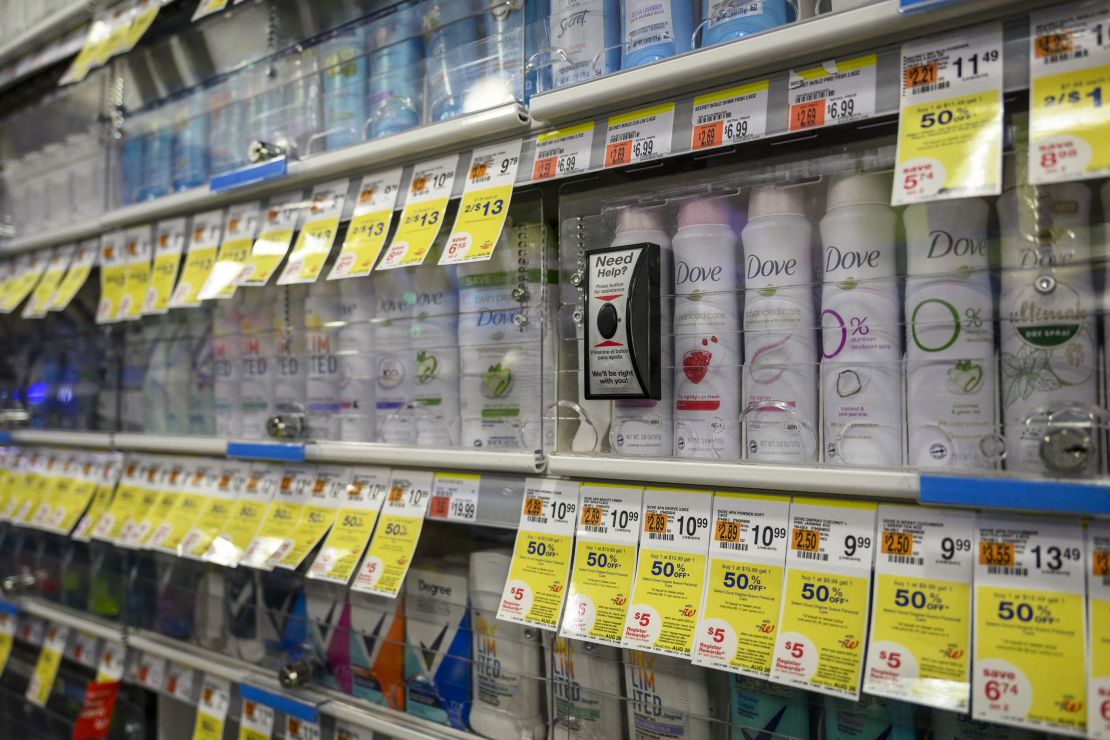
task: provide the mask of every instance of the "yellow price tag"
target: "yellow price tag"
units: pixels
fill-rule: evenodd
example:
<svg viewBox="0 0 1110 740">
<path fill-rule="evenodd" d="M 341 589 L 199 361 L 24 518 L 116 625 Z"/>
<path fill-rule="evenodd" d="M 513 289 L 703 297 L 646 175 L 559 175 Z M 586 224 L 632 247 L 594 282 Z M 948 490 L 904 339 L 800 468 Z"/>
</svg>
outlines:
<svg viewBox="0 0 1110 740">
<path fill-rule="evenodd" d="M 344 584 L 349 582 L 369 542 L 388 491 L 389 472 L 387 468 L 358 469 L 347 487 L 336 516 L 336 520 L 308 573 L 309 577 Z"/>
<path fill-rule="evenodd" d="M 45 639 L 39 654 L 30 680 L 26 690 L 26 698 L 32 703 L 40 707 L 45 707 L 55 682 L 68 637 L 70 628 L 65 626 L 57 625 L 49 625 L 46 630 Z"/>
<path fill-rule="evenodd" d="M 117 320 L 121 300 L 125 292 L 127 277 L 128 264 L 122 232 L 103 236 L 100 248 L 100 264 L 99 268 L 101 287 L 96 319 L 98 323 L 110 323 Z"/>
<path fill-rule="evenodd" d="M 5 286 L 0 312 L 9 313 L 15 310 L 32 292 L 38 283 L 47 263 L 46 257 L 33 252 L 20 257 L 16 262 L 15 276 Z"/>
<path fill-rule="evenodd" d="M 1110 524 L 1103 520 L 1093 520 L 1087 525 L 1088 589 L 1088 621 L 1090 632 L 1090 654 L 1088 662 L 1087 707 L 1088 737 L 1097 738 L 1110 738 Z"/>
<path fill-rule="evenodd" d="M 51 253 L 48 259 L 45 271 L 34 290 L 30 300 L 24 309 L 23 318 L 43 317 L 49 309 L 51 301 L 66 272 L 76 248 L 71 245 L 58 248 Z"/>
<path fill-rule="evenodd" d="M 230 695 L 231 689 L 228 681 L 206 674 L 201 687 L 193 734 L 193 740 L 222 740 L 224 724 L 230 701 Z"/>
<path fill-rule="evenodd" d="M 241 558 L 241 562 L 252 567 L 269 569 L 273 567 L 274 556 L 290 536 L 302 519 L 305 502 L 316 477 L 315 469 L 310 466 L 302 468 L 286 467 L 262 522 L 254 538 Z"/>
<path fill-rule="evenodd" d="M 255 471 L 248 478 L 221 535 L 215 539 L 204 556 L 207 560 L 227 566 L 236 565 L 242 555 L 250 545 L 261 526 L 280 480 L 280 475 L 275 471 Z"/>
<path fill-rule="evenodd" d="M 229 0 L 201 0 L 191 20 L 194 22 L 200 19 L 224 9 L 228 4 Z"/>
<path fill-rule="evenodd" d="M 420 535 L 431 494 L 434 474 L 428 471 L 393 470 L 383 511 L 365 556 L 358 569 L 352 589 L 396 597 L 407 573 Z"/>
<path fill-rule="evenodd" d="M 237 282 L 250 255 L 253 242 L 259 223 L 261 206 L 257 202 L 232 207 L 228 211 L 224 225 L 222 240 L 216 260 L 198 294 L 198 299 L 227 298 L 235 293 Z"/>
<path fill-rule="evenodd" d="M 474 151 L 456 221 L 439 264 L 454 264 L 489 260 L 501 236 L 507 216 L 518 167 L 522 141 L 518 139 L 506 143 L 480 148 Z"/>
<path fill-rule="evenodd" d="M 344 208 L 349 181 L 345 179 L 319 185 L 314 188 L 305 223 L 300 232 L 288 261 L 278 281 L 279 285 L 315 282 L 331 252 Z"/>
<path fill-rule="evenodd" d="M 440 231 L 453 186 L 459 155 L 452 155 L 441 159 L 417 165 L 414 169 L 408 192 L 408 196 L 398 227 L 378 269 L 391 269 L 422 264 Z"/>
<path fill-rule="evenodd" d="M 303 205 L 300 191 L 272 199 L 263 216 L 259 234 L 253 245 L 240 273 L 235 279 L 235 284 L 259 286 L 266 285 L 288 252 Z"/>
<path fill-rule="evenodd" d="M 185 307 L 199 305 L 199 294 L 209 277 L 214 267 L 222 231 L 223 211 L 211 211 L 194 217 L 188 233 L 188 246 L 184 262 L 170 301 L 170 307 Z"/>
<path fill-rule="evenodd" d="M 221 470 L 215 483 L 195 524 L 181 543 L 181 551 L 189 557 L 202 558 L 211 545 L 213 540 L 223 531 L 232 512 L 237 497 L 245 481 L 247 473 L 244 467 L 227 466 Z"/>
<path fill-rule="evenodd" d="M 120 48 L 115 50 L 113 54 L 121 53 L 133 49 L 155 20 L 162 4 L 156 0 L 140 0 L 133 17 L 120 44 Z"/>
<path fill-rule="evenodd" d="M 161 314 L 168 310 L 178 271 L 181 253 L 185 237 L 185 219 L 175 219 L 168 222 L 159 222 L 155 238 L 153 265 L 143 304 L 143 314 Z"/>
<path fill-rule="evenodd" d="M 0 604 L 0 675 L 4 671 L 11 654 L 17 622 L 18 608 L 5 602 Z"/>
<path fill-rule="evenodd" d="M 85 284 L 95 263 L 99 250 L 98 240 L 90 240 L 79 244 L 64 277 L 49 300 L 47 310 L 52 311 L 61 311 L 65 309 Z"/>
<path fill-rule="evenodd" d="M 1002 32 L 1000 23 L 988 23 L 968 31 L 907 43 L 902 48 L 902 78 L 898 141 L 892 203 L 898 205 L 936 200 L 998 194 L 1001 190 L 1002 104 Z"/>
<path fill-rule="evenodd" d="M 715 496 L 711 525 L 713 534 L 709 547 L 709 564 L 701 614 L 695 636 L 692 658 L 694 663 L 762 678 L 769 676 L 781 607 L 787 540 L 789 502 L 788 498 L 717 492 Z"/>
</svg>

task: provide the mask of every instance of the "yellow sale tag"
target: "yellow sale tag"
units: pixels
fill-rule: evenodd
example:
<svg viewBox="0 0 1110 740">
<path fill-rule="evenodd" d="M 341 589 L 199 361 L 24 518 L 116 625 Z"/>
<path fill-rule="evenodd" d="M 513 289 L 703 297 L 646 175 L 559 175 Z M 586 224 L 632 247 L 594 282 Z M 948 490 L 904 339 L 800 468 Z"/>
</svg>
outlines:
<svg viewBox="0 0 1110 740">
<path fill-rule="evenodd" d="M 1076 3 L 1035 11 L 1030 16 L 1029 54 L 1030 76 L 1029 180 L 1037 184 L 1103 177 L 1110 172 L 1110 147 L 1103 136 L 1110 127 L 1110 108 L 1103 105 L 1103 95 L 1110 91 L 1110 45 L 1106 44 L 1105 8 Z"/>
<path fill-rule="evenodd" d="M 37 285 L 47 264 L 46 256 L 33 252 L 24 255 L 17 259 L 14 277 L 6 284 L 0 304 L 0 313 L 12 313 L 32 292 Z"/>
<path fill-rule="evenodd" d="M 503 230 L 516 178 L 522 141 L 518 139 L 505 143 L 479 148 L 474 150 L 456 220 L 439 264 L 454 264 L 490 260 Z"/>
<path fill-rule="evenodd" d="M 308 573 L 310 578 L 345 584 L 349 582 L 369 542 L 389 488 L 390 472 L 388 468 L 360 468 L 355 471 L 351 483 L 347 487 L 336 516 L 336 520 Z"/>
<path fill-rule="evenodd" d="M 620 644 L 633 583 L 637 545 L 639 540 L 643 487 L 585 483 L 580 488 L 575 550 L 566 605 L 560 627 L 560 634 L 566 637 L 614 645 Z"/>
<path fill-rule="evenodd" d="M 185 260 L 172 295 L 169 307 L 184 307 L 198 305 L 200 301 L 199 294 L 213 270 L 222 233 L 224 215 L 222 211 L 213 211 L 194 216 L 188 234 L 188 246 Z"/>
<path fill-rule="evenodd" d="M 185 219 L 181 218 L 158 223 L 153 246 L 153 265 L 143 304 L 143 314 L 162 314 L 168 310 L 179 266 L 180 257 L 185 241 Z"/>
<path fill-rule="evenodd" d="M 274 723 L 274 710 L 269 706 L 247 699 L 243 699 L 240 723 L 239 740 L 271 740 Z"/>
<path fill-rule="evenodd" d="M 281 473 L 276 469 L 264 468 L 252 471 L 246 480 L 220 535 L 214 539 L 204 555 L 205 560 L 229 567 L 237 565 L 241 557 L 253 541 L 261 526 L 271 502 L 281 481 Z"/>
<path fill-rule="evenodd" d="M 457 154 L 417 165 L 414 169 L 400 223 L 377 269 L 391 269 L 422 264 L 440 231 L 443 218 L 453 187 L 458 158 Z"/>
<path fill-rule="evenodd" d="M 14 640 L 18 611 L 16 607 L 5 602 L 0 605 L 0 674 L 2 674 L 10 657 Z"/>
<path fill-rule="evenodd" d="M 780 613 L 787 546 L 787 529 L 790 502 L 788 498 L 717 492 L 714 498 L 707 579 L 700 618 L 695 635 L 691 661 L 697 664 L 763 678 L 769 676 Z"/>
<path fill-rule="evenodd" d="M 1087 525 L 1088 589 L 1088 623 L 1090 631 L 1090 654 L 1088 662 L 1087 714 L 1088 737 L 1104 740 L 1110 737 L 1110 524 L 1104 520 L 1093 520 Z"/>
<path fill-rule="evenodd" d="M 972 550 L 974 515 L 917 507 L 884 505 L 879 508 L 878 545 L 871 628 L 864 679 L 866 693 L 923 704 L 966 714 L 970 703 L 971 582 L 974 563 Z"/>
<path fill-rule="evenodd" d="M 795 499 L 791 506 L 788 538 L 787 571 L 779 629 L 772 661 L 770 680 L 836 696 L 858 699 L 868 616 L 876 508 L 874 504 L 842 502 L 813 499 Z"/>
<path fill-rule="evenodd" d="M 1002 31 L 1000 23 L 991 23 L 965 31 L 903 44 L 899 129 L 892 203 L 898 205 L 947 199 L 998 194 L 1001 190 L 1002 104 Z"/>
<path fill-rule="evenodd" d="M 35 318 L 45 316 L 50 307 L 51 301 L 65 274 L 76 249 L 74 245 L 54 249 L 48 258 L 45 271 L 31 295 L 31 299 L 24 308 L 23 318 Z"/>
<path fill-rule="evenodd" d="M 96 47 L 92 60 L 92 67 L 94 68 L 102 65 L 110 59 L 122 47 L 131 24 L 130 9 L 119 5 L 113 12 L 109 24 L 107 36 Z"/>
<path fill-rule="evenodd" d="M 690 657 L 703 594 L 706 562 L 710 538 L 710 515 L 712 508 L 712 494 L 707 491 L 655 488 L 650 487 L 644 491 L 640 546 L 632 597 L 623 627 L 622 646 L 680 657 Z"/>
<path fill-rule="evenodd" d="M 229 707 L 231 687 L 228 681 L 215 677 L 209 674 L 205 674 L 199 697 L 193 734 L 193 740 L 222 740 L 225 719 Z"/>
<path fill-rule="evenodd" d="M 993 514 L 977 522 L 975 544 L 974 647 L 972 689 L 972 708 L 975 719 L 1021 725 L 1047 733 L 1084 734 L 1087 722 L 1087 689 L 1083 667 L 1087 656 L 1084 537 L 1080 521 L 1048 520 Z"/>
<path fill-rule="evenodd" d="M 101 287 L 96 319 L 97 323 L 110 323 L 117 320 L 121 300 L 125 292 L 128 266 L 127 256 L 122 231 L 103 236 L 100 247 L 100 263 L 99 267 Z"/>
<path fill-rule="evenodd" d="M 64 311 L 84 285 L 87 280 L 96 261 L 99 250 L 99 241 L 94 239 L 79 243 L 64 277 L 49 300 L 48 305 L 48 311 Z"/>
<path fill-rule="evenodd" d="M 371 274 L 388 234 L 399 189 L 402 169 L 396 168 L 387 172 L 370 175 L 363 178 L 345 240 L 328 278 L 330 280 L 365 276 Z"/>
<path fill-rule="evenodd" d="M 497 615 L 498 619 L 556 630 L 566 594 L 578 505 L 579 485 L 574 482 L 528 478 L 525 483 L 525 493 L 512 560 Z"/>
<path fill-rule="evenodd" d="M 199 300 L 207 300 L 213 298 L 227 298 L 233 295 L 237 286 L 237 281 L 250 255 L 252 246 L 259 224 L 261 207 L 260 203 L 250 203 L 231 207 L 227 213 L 217 258 L 198 294 Z"/>
<path fill-rule="evenodd" d="M 195 524 L 180 545 L 184 555 L 195 558 L 202 558 L 215 538 L 223 531 L 232 512 L 235 502 L 246 480 L 247 472 L 246 467 L 226 466 L 220 473 L 214 489 L 210 494 Z"/>
<path fill-rule="evenodd" d="M 423 524 L 432 488 L 434 475 L 431 471 L 393 470 L 382 514 L 364 558 L 359 567 L 352 586 L 352 590 L 385 595 L 394 599 L 399 592 L 411 563 Z"/>
<path fill-rule="evenodd" d="M 150 525 L 146 518 L 157 502 L 160 494 L 158 483 L 161 472 L 157 464 L 151 463 L 141 467 L 139 480 L 130 488 L 135 494 L 126 513 L 126 519 L 115 542 L 117 546 L 132 548 L 137 547 Z"/>
<path fill-rule="evenodd" d="M 85 78 L 90 70 L 96 65 L 97 61 L 103 54 L 102 48 L 109 38 L 110 32 L 110 18 L 107 14 L 101 13 L 90 24 L 83 43 L 82 47 L 67 70 L 59 80 L 59 85 L 64 85 L 79 81 Z"/>
<path fill-rule="evenodd" d="M 349 181 L 345 179 L 315 186 L 308 209 L 305 223 L 300 232 L 289 259 L 278 280 L 278 285 L 312 283 L 316 281 L 332 249 L 346 201 Z"/>
<path fill-rule="evenodd" d="M 81 478 L 73 481 L 66 499 L 59 504 L 58 509 L 59 513 L 56 517 L 55 528 L 60 531 L 68 534 L 72 531 L 88 508 L 98 490 L 97 481 L 87 478 Z"/>
<path fill-rule="evenodd" d="M 241 558 L 242 564 L 257 568 L 272 569 L 275 563 L 274 556 L 286 541 L 302 519 L 305 501 L 316 478 L 315 468 L 311 466 L 294 468 L 287 465 L 257 533 Z"/>
<path fill-rule="evenodd" d="M 201 0 L 191 20 L 194 22 L 209 15 L 216 13 L 225 8 L 228 4 L 229 0 Z"/>
<path fill-rule="evenodd" d="M 313 484 L 306 497 L 301 520 L 272 558 L 275 566 L 292 570 L 298 568 L 310 552 L 326 535 L 336 519 L 338 507 L 346 496 L 347 488 L 350 482 L 350 469 L 338 466 L 320 466 Z"/>
<path fill-rule="evenodd" d="M 135 10 L 136 11 L 118 49 L 114 50 L 113 55 L 133 49 L 155 20 L 162 4 L 156 0 L 140 0 Z"/>
<path fill-rule="evenodd" d="M 217 490 L 223 467 L 215 466 L 211 467 L 200 466 L 187 473 L 182 471 L 183 479 L 180 483 L 179 490 L 170 496 L 164 496 L 159 505 L 161 512 L 165 512 L 158 517 L 159 521 L 146 544 L 150 548 L 178 556 L 182 555 L 182 544 L 208 507 L 208 497 Z"/>
<path fill-rule="evenodd" d="M 267 284 L 287 254 L 304 205 L 301 193 L 297 192 L 272 199 L 262 216 L 260 231 L 240 272 L 235 278 L 236 285 L 259 286 Z"/>
<path fill-rule="evenodd" d="M 39 707 L 45 707 L 55 682 L 70 630 L 69 626 L 49 625 L 46 630 L 45 638 L 26 690 L 26 699 Z"/>
</svg>

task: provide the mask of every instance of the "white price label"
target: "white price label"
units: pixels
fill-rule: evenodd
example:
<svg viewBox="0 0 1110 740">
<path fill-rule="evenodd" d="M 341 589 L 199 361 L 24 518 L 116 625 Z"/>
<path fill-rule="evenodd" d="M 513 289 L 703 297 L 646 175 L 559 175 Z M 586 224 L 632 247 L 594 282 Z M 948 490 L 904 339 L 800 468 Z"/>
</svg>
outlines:
<svg viewBox="0 0 1110 740">
<path fill-rule="evenodd" d="M 536 139 L 532 177 L 533 181 L 549 180 L 573 175 L 588 171 L 590 167 L 595 124 L 591 122 L 539 134 Z"/>
<path fill-rule="evenodd" d="M 607 127 L 604 168 L 611 168 L 661 158 L 669 155 L 671 150 L 675 103 L 666 103 L 610 117 Z"/>
<path fill-rule="evenodd" d="M 828 61 L 815 67 L 790 71 L 788 110 L 788 130 L 792 132 L 812 129 L 872 117 L 875 113 L 876 79 L 877 58 L 875 54 L 846 60 Z"/>
<path fill-rule="evenodd" d="M 695 97 L 693 102 L 691 148 L 695 151 L 740 143 L 761 138 L 766 134 L 767 111 L 769 95 L 769 81 L 765 80 Z"/>
<path fill-rule="evenodd" d="M 477 520 L 480 480 L 480 475 L 474 474 L 436 473 L 434 486 L 428 509 L 428 518 L 471 523 Z"/>
</svg>

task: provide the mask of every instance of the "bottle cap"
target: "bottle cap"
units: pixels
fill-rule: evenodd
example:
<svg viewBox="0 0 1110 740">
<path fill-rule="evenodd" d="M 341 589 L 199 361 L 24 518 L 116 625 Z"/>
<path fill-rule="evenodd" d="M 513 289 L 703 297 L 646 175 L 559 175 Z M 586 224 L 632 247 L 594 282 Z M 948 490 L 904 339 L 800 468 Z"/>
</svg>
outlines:
<svg viewBox="0 0 1110 740">
<path fill-rule="evenodd" d="M 889 205 L 891 198 L 891 176 L 884 173 L 844 176 L 833 179 L 828 188 L 826 207 L 827 211 L 846 206 L 870 204 Z"/>
<path fill-rule="evenodd" d="M 797 187 L 784 188 L 772 185 L 758 187 L 752 191 L 749 202 L 748 213 L 749 221 L 762 217 L 777 215 L 806 215 L 805 202 L 805 189 Z"/>
<path fill-rule="evenodd" d="M 687 202 L 679 210 L 677 218 L 677 225 L 679 229 L 692 226 L 703 225 L 725 225 L 731 227 L 734 223 L 734 216 L 725 197 L 699 199 Z"/>
<path fill-rule="evenodd" d="M 629 231 L 664 231 L 661 209 L 646 209 L 629 207 L 622 209 L 618 212 L 616 229 L 617 233 Z"/>
</svg>

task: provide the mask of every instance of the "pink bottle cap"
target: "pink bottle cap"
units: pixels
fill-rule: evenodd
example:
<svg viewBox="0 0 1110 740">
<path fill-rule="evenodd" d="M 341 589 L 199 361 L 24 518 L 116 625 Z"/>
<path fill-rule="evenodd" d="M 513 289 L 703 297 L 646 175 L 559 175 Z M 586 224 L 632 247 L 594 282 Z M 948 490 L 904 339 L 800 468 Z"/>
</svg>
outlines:
<svg viewBox="0 0 1110 740">
<path fill-rule="evenodd" d="M 637 231 L 664 231 L 661 209 L 645 209 L 628 207 L 619 211 L 617 219 L 616 232 Z"/>
<path fill-rule="evenodd" d="M 678 211 L 677 224 L 679 229 L 690 226 L 703 225 L 726 225 L 731 227 L 734 222 L 734 217 L 731 209 L 726 199 L 718 197 L 694 200 L 686 203 Z"/>
</svg>

